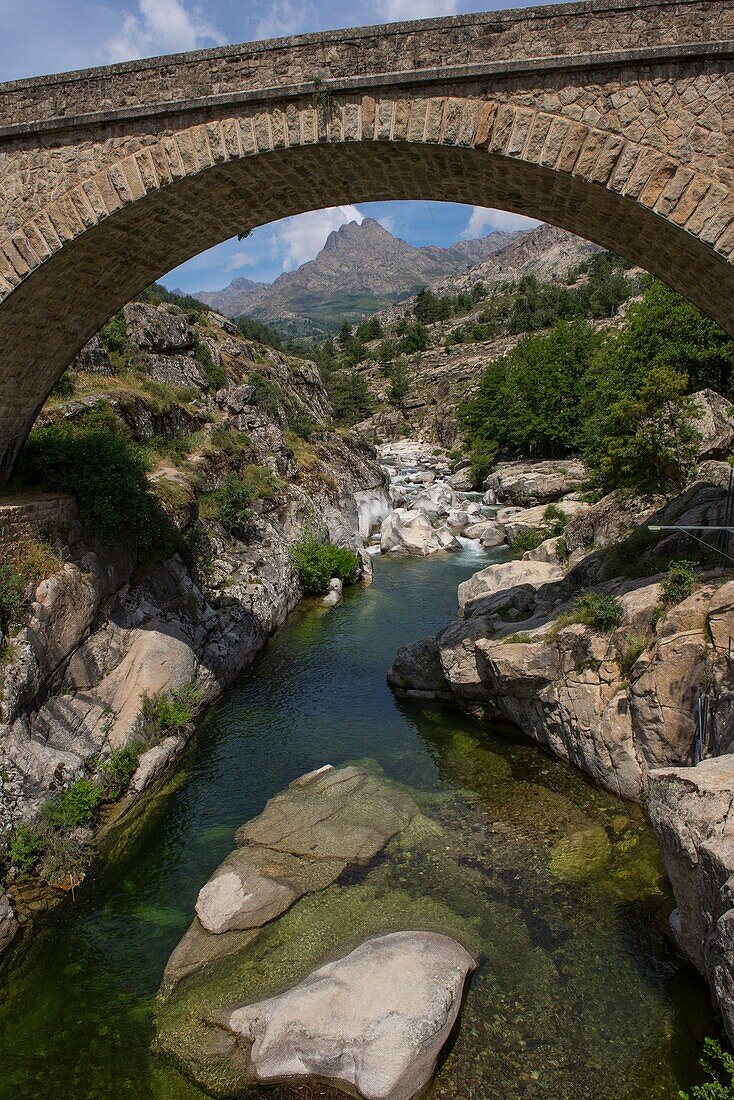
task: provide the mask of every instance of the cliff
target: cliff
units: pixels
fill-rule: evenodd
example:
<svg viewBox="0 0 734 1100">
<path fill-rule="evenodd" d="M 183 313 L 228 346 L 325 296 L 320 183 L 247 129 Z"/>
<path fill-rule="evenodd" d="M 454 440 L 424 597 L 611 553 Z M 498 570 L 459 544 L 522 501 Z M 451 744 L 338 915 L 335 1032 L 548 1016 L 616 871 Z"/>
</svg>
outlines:
<svg viewBox="0 0 734 1100">
<path fill-rule="evenodd" d="M 39 418 L 40 432 L 103 424 L 149 456 L 149 485 L 160 509 L 160 529 L 153 540 L 155 552 L 142 555 L 131 530 L 112 543 L 85 520 L 86 498 L 29 491 L 5 499 L 0 520 L 5 552 L 10 561 L 41 552 L 41 569 L 22 594 L 22 605 L 0 641 L 3 657 L 0 666 L 0 831 L 4 841 L 44 815 L 44 806 L 85 780 L 97 782 L 124 748 L 135 745 L 137 765 L 129 789 L 138 795 L 186 746 L 192 713 L 213 700 L 243 671 L 303 594 L 289 551 L 298 540 L 308 539 L 361 550 L 359 503 L 382 492 L 383 474 L 370 447 L 332 429 L 330 407 L 316 367 L 241 338 L 230 321 L 211 313 L 190 317 L 175 306 L 136 302 L 83 351 Z M 246 508 L 233 520 L 222 504 L 231 485 L 246 493 Z M 58 882 L 60 868 L 48 866 L 44 877 Z M 7 897 L 3 929 L 13 927 Z M 15 894 L 18 874 L 11 870 L 9 894 Z M 79 841 L 83 848 L 91 837 L 83 828 Z M 369 556 L 362 554 L 362 569 L 369 569 Z"/>
</svg>

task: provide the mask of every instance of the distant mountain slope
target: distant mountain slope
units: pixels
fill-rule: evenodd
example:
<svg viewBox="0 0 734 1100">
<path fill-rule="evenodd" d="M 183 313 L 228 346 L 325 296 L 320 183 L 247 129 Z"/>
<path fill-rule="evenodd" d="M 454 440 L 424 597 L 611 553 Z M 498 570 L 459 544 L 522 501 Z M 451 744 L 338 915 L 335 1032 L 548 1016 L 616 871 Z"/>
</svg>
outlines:
<svg viewBox="0 0 734 1100">
<path fill-rule="evenodd" d="M 592 255 L 602 251 L 598 246 L 557 227 L 545 224 L 522 235 L 497 252 L 457 275 L 450 275 L 432 284 L 432 289 L 438 293 L 457 293 L 469 289 L 477 282 L 482 281 L 489 287 L 516 280 L 524 275 L 534 275 L 540 282 L 549 282 L 566 276 L 570 271 Z"/>
<path fill-rule="evenodd" d="M 352 222 L 331 233 L 318 256 L 294 271 L 283 274 L 270 286 L 239 278 L 222 291 L 197 293 L 196 298 L 230 316 L 245 314 L 295 334 L 315 334 L 333 331 L 345 320 L 352 322 L 383 309 L 424 286 L 451 274 L 457 274 L 521 237 L 520 233 L 493 233 L 486 237 L 457 243 L 447 248 L 433 246 L 415 247 L 395 237 L 374 219 L 367 218 L 360 224 Z"/>
<path fill-rule="evenodd" d="M 193 297 L 228 317 L 236 317 L 249 312 L 257 302 L 264 292 L 268 290 L 270 284 L 252 281 L 246 278 L 237 277 L 228 286 L 218 291 L 202 291 L 194 293 Z"/>
</svg>

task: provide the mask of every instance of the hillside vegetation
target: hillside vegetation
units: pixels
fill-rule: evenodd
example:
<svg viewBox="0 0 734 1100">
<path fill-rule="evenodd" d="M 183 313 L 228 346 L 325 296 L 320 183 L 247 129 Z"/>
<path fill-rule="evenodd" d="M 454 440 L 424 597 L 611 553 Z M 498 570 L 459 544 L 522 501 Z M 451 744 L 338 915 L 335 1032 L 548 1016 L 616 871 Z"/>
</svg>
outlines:
<svg viewBox="0 0 734 1100">
<path fill-rule="evenodd" d="M 424 287 L 397 320 L 376 315 L 354 327 L 344 324 L 335 340 L 330 339 L 312 349 L 340 423 L 354 425 L 375 441 L 418 434 L 453 448 L 454 459 L 469 456 L 474 483 L 480 484 L 496 461 L 516 458 L 547 459 L 582 454 L 597 489 L 652 493 L 677 491 L 684 485 L 696 452 L 696 412 L 689 395 L 707 387 L 730 399 L 733 395 L 734 343 L 717 325 L 673 291 L 609 253 L 597 253 L 570 271 L 565 279 L 542 284 L 534 275 L 489 290 L 482 280 L 456 293 L 439 293 Z"/>
</svg>

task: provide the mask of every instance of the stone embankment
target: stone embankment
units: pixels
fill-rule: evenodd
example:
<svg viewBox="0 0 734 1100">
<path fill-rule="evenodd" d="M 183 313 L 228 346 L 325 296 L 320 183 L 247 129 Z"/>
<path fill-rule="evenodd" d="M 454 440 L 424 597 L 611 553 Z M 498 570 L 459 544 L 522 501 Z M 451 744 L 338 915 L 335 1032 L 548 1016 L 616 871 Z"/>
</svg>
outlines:
<svg viewBox="0 0 734 1100">
<path fill-rule="evenodd" d="M 105 546 L 76 520 L 68 523 L 68 497 L 43 527 L 58 559 L 58 568 L 27 595 L 26 623 L 6 637 L 0 669 L 0 836 L 5 843 L 11 829 L 36 818 L 46 801 L 81 778 L 91 776 L 112 752 L 140 738 L 144 703 L 182 690 L 203 706 L 215 699 L 251 661 L 303 595 L 290 555 L 290 546 L 307 536 L 356 550 L 368 575 L 372 571 L 360 531 L 370 531 L 373 503 L 385 495 L 385 479 L 372 448 L 331 429 L 331 410 L 316 367 L 243 339 L 233 324 L 212 313 L 194 323 L 178 308 L 134 303 L 124 311 L 126 348 L 143 383 L 132 386 L 97 338 L 74 364 L 78 391 L 69 400 L 51 402 L 40 416 L 43 423 L 80 420 L 101 405 L 121 417 L 137 441 L 162 448 L 151 475 L 152 487 L 191 554 L 176 553 L 145 571 L 129 545 Z M 252 470 L 268 490 L 252 502 L 247 528 L 234 536 L 206 515 L 205 503 L 231 473 Z M 173 729 L 143 752 L 129 791 L 135 796 L 161 777 L 184 748 L 191 732 Z M 0 946 L 13 928 L 12 908 L 0 892 Z M 202 361 L 222 372 L 216 386 L 208 383 Z M 32 517 L 48 513 L 48 497 L 42 498 Z M 291 424 L 308 421 L 308 431 L 298 437 Z"/>
<path fill-rule="evenodd" d="M 730 1035 L 734 1040 L 734 897 L 731 886 L 734 861 L 730 814 L 734 798 L 734 582 L 730 568 L 701 565 L 693 583 L 674 589 L 666 563 L 691 557 L 691 541 L 680 532 L 649 532 L 649 527 L 718 525 L 723 519 L 730 468 L 717 457 L 734 442 L 734 432 L 713 416 L 711 430 L 704 433 L 699 479 L 669 503 L 622 505 L 612 497 L 568 513 L 563 532 L 515 560 L 490 564 L 459 587 L 460 618 L 436 635 L 399 650 L 387 679 L 398 695 L 452 701 L 477 717 L 508 719 L 551 752 L 577 766 L 623 799 L 647 800 L 679 906 L 671 922 L 681 947 L 709 981 Z M 522 501 L 548 500 L 545 471 L 498 469 L 490 491 Z M 542 504 L 505 518 L 510 531 L 542 513 Z M 699 728 L 699 699 L 708 709 L 703 729 Z"/>
</svg>

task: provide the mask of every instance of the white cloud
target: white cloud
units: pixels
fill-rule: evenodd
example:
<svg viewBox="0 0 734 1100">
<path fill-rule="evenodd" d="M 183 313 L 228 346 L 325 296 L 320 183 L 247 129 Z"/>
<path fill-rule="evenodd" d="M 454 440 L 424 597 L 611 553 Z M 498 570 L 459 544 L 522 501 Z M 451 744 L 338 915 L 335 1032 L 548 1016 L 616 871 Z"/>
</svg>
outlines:
<svg viewBox="0 0 734 1100">
<path fill-rule="evenodd" d="M 355 206 L 347 205 L 307 213 L 282 220 L 273 226 L 272 243 L 274 253 L 281 259 L 283 271 L 289 271 L 314 258 L 322 249 L 330 233 L 346 223 L 354 221 L 361 223 L 364 217 Z"/>
<path fill-rule="evenodd" d="M 244 267 L 255 265 L 258 261 L 258 256 L 254 255 L 243 250 L 238 250 L 230 257 L 225 266 L 225 271 L 230 272 L 237 271 Z"/>
<path fill-rule="evenodd" d="M 458 0 L 377 0 L 377 10 L 386 21 L 391 22 L 429 18 L 456 14 L 458 9 Z"/>
<path fill-rule="evenodd" d="M 389 232 L 394 235 L 396 223 L 395 217 L 388 215 L 377 219 L 378 223 Z"/>
<path fill-rule="evenodd" d="M 223 43 L 224 38 L 214 26 L 207 21 L 199 8 L 188 9 L 182 0 L 138 0 L 136 12 L 128 12 L 123 18 L 118 33 L 102 44 L 101 53 L 108 62 L 116 62 L 161 54 L 187 51 Z"/>
<path fill-rule="evenodd" d="M 474 206 L 468 224 L 460 236 L 464 239 L 471 239 L 484 236 L 493 231 L 513 231 L 534 228 L 542 224 L 540 221 L 506 211 L 489 208 Z"/>
<path fill-rule="evenodd" d="M 313 21 L 315 17 L 314 9 L 310 3 L 297 0 L 275 0 L 255 23 L 253 29 L 253 36 L 256 40 L 289 36 L 305 30 Z"/>
</svg>

